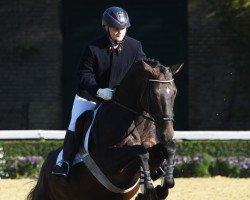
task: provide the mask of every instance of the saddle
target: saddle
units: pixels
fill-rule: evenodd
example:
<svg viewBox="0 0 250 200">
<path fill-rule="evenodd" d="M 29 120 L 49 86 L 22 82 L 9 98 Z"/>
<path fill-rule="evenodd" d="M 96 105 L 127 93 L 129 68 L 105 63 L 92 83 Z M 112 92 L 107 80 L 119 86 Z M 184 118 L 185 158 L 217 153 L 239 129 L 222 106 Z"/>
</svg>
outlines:
<svg viewBox="0 0 250 200">
<path fill-rule="evenodd" d="M 84 144 L 86 134 L 88 130 L 92 124 L 93 119 L 94 115 L 94 111 L 92 110 L 88 110 L 79 116 L 76 122 L 75 135 L 75 145 L 77 152 L 81 149 L 83 144 Z M 94 137 L 90 137 L 89 139 L 91 139 L 91 142 L 89 140 L 90 144 L 92 142 L 95 140 Z"/>
</svg>

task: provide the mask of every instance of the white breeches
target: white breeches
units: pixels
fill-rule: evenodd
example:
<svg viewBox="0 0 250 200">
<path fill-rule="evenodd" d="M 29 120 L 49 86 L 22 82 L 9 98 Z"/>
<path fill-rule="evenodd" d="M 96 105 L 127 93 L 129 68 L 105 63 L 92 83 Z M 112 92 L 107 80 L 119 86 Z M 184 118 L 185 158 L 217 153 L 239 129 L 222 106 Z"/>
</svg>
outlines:
<svg viewBox="0 0 250 200">
<path fill-rule="evenodd" d="M 88 110 L 93 110 L 95 108 L 96 104 L 95 102 L 89 101 L 83 98 L 76 95 L 74 101 L 72 109 L 71 118 L 70 125 L 69 123 L 68 130 L 75 132 L 75 127 L 77 118 L 84 112 Z"/>
</svg>

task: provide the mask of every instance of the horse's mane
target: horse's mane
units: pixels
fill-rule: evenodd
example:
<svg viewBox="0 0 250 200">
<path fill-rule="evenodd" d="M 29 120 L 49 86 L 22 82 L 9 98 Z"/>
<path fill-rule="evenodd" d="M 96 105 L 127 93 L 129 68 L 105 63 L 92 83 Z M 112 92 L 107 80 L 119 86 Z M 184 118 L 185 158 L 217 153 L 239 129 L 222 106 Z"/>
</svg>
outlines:
<svg viewBox="0 0 250 200">
<path fill-rule="evenodd" d="M 167 69 L 167 68 L 158 61 L 150 58 L 144 58 L 146 59 L 136 61 L 133 65 L 129 70 L 123 79 L 117 90 L 120 90 L 121 86 L 123 89 L 121 90 L 125 91 L 129 91 L 131 92 L 130 88 L 133 87 L 136 94 L 136 91 L 138 95 L 138 91 L 134 89 L 136 88 L 145 87 L 145 82 L 148 76 L 146 74 L 149 72 L 145 70 L 144 71 L 143 62 L 147 63 L 150 67 L 154 68 L 158 68 L 161 74 L 162 72 L 164 75 Z"/>
<path fill-rule="evenodd" d="M 142 71 L 143 67 L 142 61 L 146 63 L 153 68 L 157 68 L 159 69 L 161 73 L 165 74 L 167 68 L 158 61 L 154 59 L 148 58 L 144 58 L 146 59 L 136 61 L 130 69 L 124 78 L 123 81 L 124 82 L 131 82 L 131 80 L 137 79 L 139 83 L 140 82 L 142 81 L 138 79 L 143 79 L 142 73 L 146 73 L 145 72 L 143 69 Z M 125 83 L 127 84 L 129 83 Z"/>
</svg>

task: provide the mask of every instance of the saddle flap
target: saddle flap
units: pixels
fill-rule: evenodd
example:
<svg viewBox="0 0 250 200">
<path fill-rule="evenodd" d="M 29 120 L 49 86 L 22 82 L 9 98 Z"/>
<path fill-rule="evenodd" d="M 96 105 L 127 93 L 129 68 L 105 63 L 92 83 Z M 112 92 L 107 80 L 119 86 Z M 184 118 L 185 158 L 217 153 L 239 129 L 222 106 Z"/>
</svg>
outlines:
<svg viewBox="0 0 250 200">
<path fill-rule="evenodd" d="M 82 145 L 84 142 L 86 134 L 92 122 L 94 116 L 94 112 L 93 110 L 89 110 L 81 114 L 78 118 L 76 122 L 75 135 L 76 144 L 76 149 L 79 149 Z"/>
</svg>

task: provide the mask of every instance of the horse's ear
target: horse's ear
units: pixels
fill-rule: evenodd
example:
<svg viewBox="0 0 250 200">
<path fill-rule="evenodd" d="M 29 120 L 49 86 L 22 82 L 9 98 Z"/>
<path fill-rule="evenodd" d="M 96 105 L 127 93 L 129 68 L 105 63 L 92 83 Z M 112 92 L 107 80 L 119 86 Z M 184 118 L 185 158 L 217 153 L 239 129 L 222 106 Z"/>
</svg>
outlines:
<svg viewBox="0 0 250 200">
<path fill-rule="evenodd" d="M 152 72 L 152 67 L 142 60 L 142 64 L 145 70 L 151 72 Z"/>
<path fill-rule="evenodd" d="M 171 71 L 173 75 L 179 72 L 182 67 L 183 67 L 184 63 L 180 64 L 177 64 L 170 67 L 170 71 Z"/>
</svg>

